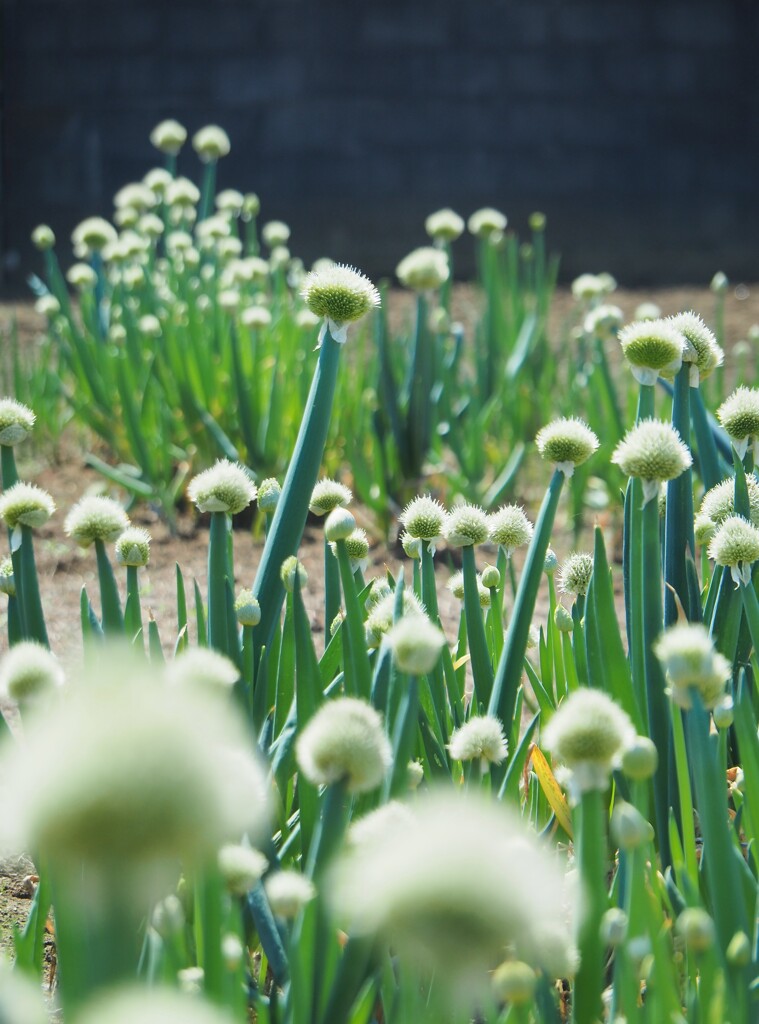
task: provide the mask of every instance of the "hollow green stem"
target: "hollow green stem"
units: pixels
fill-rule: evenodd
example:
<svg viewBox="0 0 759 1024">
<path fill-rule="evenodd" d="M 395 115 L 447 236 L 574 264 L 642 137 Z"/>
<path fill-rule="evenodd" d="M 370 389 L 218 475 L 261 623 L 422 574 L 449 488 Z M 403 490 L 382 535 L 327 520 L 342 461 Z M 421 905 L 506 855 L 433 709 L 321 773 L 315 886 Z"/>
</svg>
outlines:
<svg viewBox="0 0 759 1024">
<path fill-rule="evenodd" d="M 607 856 L 606 817 L 603 793 L 595 789 L 584 793 L 573 815 L 577 858 L 586 895 L 586 905 L 578 937 L 578 945 L 581 963 L 575 979 L 572 1012 L 572 1019 L 575 1024 L 587 1024 L 601 1018 L 601 995 L 603 987 L 603 947 L 600 934 L 600 924 L 608 902 L 606 886 Z"/>
<path fill-rule="evenodd" d="M 226 593 L 226 584 L 228 573 L 228 537 L 229 531 L 228 518 L 226 512 L 212 512 L 211 517 L 208 557 L 208 584 L 207 631 L 209 647 L 224 654 L 228 653 L 227 600 Z"/>
<path fill-rule="evenodd" d="M 473 545 L 466 545 L 462 549 L 464 581 L 464 609 L 466 617 L 470 653 L 476 700 L 483 710 L 488 706 L 493 685 L 493 673 L 488 652 L 488 646 L 480 602 Z"/>
<path fill-rule="evenodd" d="M 117 585 L 111 564 L 106 552 L 104 541 L 100 539 L 95 539 L 95 546 L 101 602 L 102 625 L 105 635 L 120 636 L 124 635 L 124 622 Z"/>
<path fill-rule="evenodd" d="M 695 556 L 693 496 L 692 472 L 689 468 L 676 478 L 668 482 L 665 519 L 664 574 L 666 584 L 664 598 L 664 626 L 672 625 L 677 619 L 678 612 L 675 593 L 679 599 L 689 621 L 700 619 L 700 608 L 691 607 L 687 573 L 687 555 Z M 672 414 L 672 423 L 685 444 L 690 448 L 690 374 L 691 364 L 685 362 L 675 378 Z"/>
</svg>

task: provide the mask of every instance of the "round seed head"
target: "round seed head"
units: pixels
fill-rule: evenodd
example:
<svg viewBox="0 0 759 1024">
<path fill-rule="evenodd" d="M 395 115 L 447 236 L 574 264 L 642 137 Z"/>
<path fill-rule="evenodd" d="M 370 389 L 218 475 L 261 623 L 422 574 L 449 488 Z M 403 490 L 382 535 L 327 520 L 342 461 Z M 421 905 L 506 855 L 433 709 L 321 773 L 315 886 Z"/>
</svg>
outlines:
<svg viewBox="0 0 759 1024">
<path fill-rule="evenodd" d="M 483 768 L 490 764 L 500 764 L 507 756 L 508 748 L 502 724 L 497 718 L 489 716 L 473 717 L 452 733 L 448 748 L 453 759 L 463 761 L 479 760 Z"/>
<path fill-rule="evenodd" d="M 715 940 L 715 929 L 713 920 L 706 911 L 699 907 L 688 907 L 678 916 L 675 927 L 677 933 L 684 941 L 687 948 L 692 952 L 698 954 L 704 953 L 711 948 Z"/>
<path fill-rule="evenodd" d="M 705 707 L 712 709 L 722 697 L 732 673 L 731 665 L 723 655 L 716 650 L 706 628 L 700 624 L 683 623 L 674 625 L 663 632 L 656 642 L 654 650 L 666 674 L 675 702 L 680 706 L 688 709 L 691 705 L 690 689 L 694 689 L 698 692 Z"/>
<path fill-rule="evenodd" d="M 150 139 L 152 145 L 160 151 L 174 156 L 179 152 L 187 138 L 187 131 L 179 122 L 173 119 L 168 119 L 159 123 L 151 132 Z"/>
<path fill-rule="evenodd" d="M 273 220 L 264 224 L 261 230 L 262 238 L 267 247 L 272 249 L 278 246 L 286 245 L 290 237 L 291 233 L 290 227 L 284 222 L 277 220 Z"/>
<path fill-rule="evenodd" d="M 454 507 L 448 516 L 444 526 L 444 535 L 449 546 L 458 547 L 481 544 L 488 540 L 489 534 L 489 520 L 487 515 L 481 507 L 468 503 Z"/>
<path fill-rule="evenodd" d="M 699 511 L 699 517 L 703 516 L 708 518 L 716 528 L 734 513 L 734 501 L 735 487 L 733 478 L 728 478 L 710 489 L 704 494 Z M 755 525 L 759 525 L 759 483 L 753 474 L 748 474 L 746 478 L 749 502 L 750 521 Z"/>
<path fill-rule="evenodd" d="M 651 841 L 654 836 L 654 829 L 637 808 L 624 801 L 616 801 L 611 819 L 611 835 L 620 850 L 630 851 L 638 848 Z"/>
<path fill-rule="evenodd" d="M 622 753 L 621 766 L 623 773 L 629 778 L 635 781 L 645 781 L 654 775 L 658 766 L 658 751 L 653 741 L 649 737 L 638 735 Z"/>
<path fill-rule="evenodd" d="M 403 285 L 417 291 L 429 291 L 439 288 L 448 278 L 450 273 L 447 255 L 443 249 L 428 246 L 416 249 L 402 260 L 396 268 L 396 276 Z"/>
<path fill-rule="evenodd" d="M 489 589 L 497 588 L 500 584 L 501 580 L 501 574 L 497 567 L 492 565 L 486 565 L 481 574 L 481 581 L 484 588 Z"/>
<path fill-rule="evenodd" d="M 503 506 L 494 513 L 489 516 L 490 539 L 503 547 L 509 556 L 517 548 L 527 545 L 531 541 L 534 530 L 533 525 L 527 517 L 522 507 L 514 504 Z"/>
<path fill-rule="evenodd" d="M 312 882 L 299 872 L 292 870 L 282 870 L 268 875 L 264 883 L 266 894 L 272 911 L 276 916 L 290 920 L 294 919 L 308 902 L 317 894 Z"/>
<path fill-rule="evenodd" d="M 454 241 L 463 233 L 465 226 L 464 220 L 456 213 L 452 209 L 444 208 L 429 215 L 425 221 L 425 229 L 428 235 L 435 240 L 448 241 Z"/>
<path fill-rule="evenodd" d="M 294 590 L 296 575 L 298 579 L 301 591 L 308 581 L 308 574 L 303 564 L 293 555 L 285 559 L 282 564 L 280 572 L 280 576 L 286 591 L 291 594 Z"/>
<path fill-rule="evenodd" d="M 669 318 L 669 322 L 684 336 L 688 344 L 683 359 L 695 365 L 697 372 L 697 376 L 694 383 L 707 378 L 724 360 L 724 353 L 714 334 L 706 325 L 701 317 L 693 311 L 681 313 Z"/>
<path fill-rule="evenodd" d="M 43 224 L 36 227 L 32 232 L 31 239 L 34 246 L 40 251 L 45 251 L 51 249 L 55 244 L 55 236 L 53 230 L 47 225 Z"/>
<path fill-rule="evenodd" d="M 228 135 L 222 128 L 216 125 L 209 125 L 196 132 L 192 139 L 193 148 L 203 163 L 215 162 L 229 154 L 231 145 Z"/>
<path fill-rule="evenodd" d="M 227 888 L 233 895 L 244 896 L 259 882 L 268 866 L 268 859 L 260 852 L 250 847 L 237 844 L 226 844 L 219 851 L 217 861 L 220 872 Z"/>
<path fill-rule="evenodd" d="M 0 517 L 10 530 L 15 530 L 18 526 L 39 527 L 46 523 L 55 510 L 56 506 L 50 494 L 35 485 L 22 482 L 18 482 L 0 495 Z"/>
<path fill-rule="evenodd" d="M 611 462 L 617 464 L 626 476 L 641 478 L 644 486 L 644 503 L 658 497 L 660 483 L 676 478 L 692 465 L 692 455 L 676 430 L 670 423 L 647 418 L 628 431 L 613 453 Z"/>
<path fill-rule="evenodd" d="M 441 630 L 429 620 L 426 615 L 413 614 L 402 616 L 388 631 L 385 636 L 385 642 L 391 650 L 395 663 L 400 671 L 413 675 L 423 675 L 431 672 L 438 661 L 445 642 L 445 637 Z"/>
<path fill-rule="evenodd" d="M 21 641 L 12 646 L 0 662 L 0 693 L 22 705 L 43 700 L 65 682 L 63 669 L 55 656 L 45 647 L 35 641 Z"/>
<path fill-rule="evenodd" d="M 392 626 L 395 603 L 395 592 L 390 592 L 379 600 L 371 609 L 365 624 L 365 635 L 368 648 L 375 648 L 379 646 L 384 636 Z M 402 616 L 413 615 L 424 615 L 424 608 L 411 589 L 405 588 L 403 592 L 402 602 L 403 606 Z"/>
<path fill-rule="evenodd" d="M 633 742 L 636 736 L 633 725 L 626 713 L 602 691 L 584 688 L 575 691 L 565 700 L 548 723 L 543 733 L 543 742 L 558 761 L 564 764 L 571 774 L 569 785 L 571 798 L 576 801 L 583 792 L 595 789 L 605 790 L 608 786 L 611 772 L 617 765 L 625 748 Z"/>
<path fill-rule="evenodd" d="M 497 1002 L 520 1006 L 529 1003 L 533 998 L 537 983 L 537 977 L 535 971 L 526 962 L 515 960 L 502 962 L 494 972 L 492 978 L 492 992 Z"/>
<path fill-rule="evenodd" d="M 261 611 L 259 603 L 250 589 L 242 589 L 239 592 L 234 604 L 235 613 L 237 620 L 240 625 L 253 627 L 259 624 L 261 617 Z"/>
<path fill-rule="evenodd" d="M 11 398 L 1 398 L 0 403 L 0 445 L 14 446 L 25 439 L 32 431 L 36 417 L 34 412 L 25 405 Z"/>
<path fill-rule="evenodd" d="M 492 208 L 483 208 L 474 212 L 469 218 L 467 225 L 468 229 L 471 234 L 484 239 L 488 239 L 494 234 L 505 230 L 507 223 L 507 218 L 502 212 Z"/>
<path fill-rule="evenodd" d="M 74 250 L 77 255 L 95 251 L 100 251 L 110 243 L 115 243 L 118 237 L 115 228 L 101 217 L 93 217 L 84 220 L 75 228 L 71 236 Z"/>
<path fill-rule="evenodd" d="M 401 512 L 399 520 L 410 537 L 430 542 L 436 542 L 443 533 L 447 518 L 447 514 L 442 504 L 428 494 L 412 499 Z"/>
<path fill-rule="evenodd" d="M 115 545 L 116 558 L 119 564 L 124 566 L 143 567 L 148 564 L 149 558 L 151 537 L 147 530 L 130 525 L 117 539 Z"/>
<path fill-rule="evenodd" d="M 740 516 L 731 516 L 723 522 L 709 544 L 708 554 L 717 564 L 729 567 L 733 578 L 738 585 L 746 585 L 750 582 L 752 565 L 759 557 L 759 529 Z"/>
<path fill-rule="evenodd" d="M 200 512 L 223 512 L 229 515 L 235 515 L 247 507 L 256 498 L 256 488 L 244 467 L 224 459 L 218 461 L 214 466 L 195 476 L 190 482 L 188 489 L 188 496 L 196 505 Z"/>
<path fill-rule="evenodd" d="M 198 981 L 193 985 L 187 984 L 187 990 L 182 992 L 145 986 L 127 988 L 95 997 L 77 1016 L 77 1024 L 133 1024 L 138 1021 L 142 1024 L 232 1024 L 233 1019 L 226 1010 L 205 1001 L 199 993 Z"/>
<path fill-rule="evenodd" d="M 593 555 L 586 552 L 574 552 L 565 559 L 559 570 L 557 580 L 560 591 L 575 597 L 587 594 L 593 572 Z"/>
<path fill-rule="evenodd" d="M 257 493 L 258 505 L 261 510 L 267 512 L 272 512 L 276 509 L 281 493 L 281 486 L 279 482 L 276 478 L 266 478 L 259 484 Z"/>
<path fill-rule="evenodd" d="M 328 515 L 325 522 L 324 531 L 326 540 L 330 542 L 335 542 L 339 540 L 345 540 L 352 535 L 356 528 L 356 522 L 352 513 L 347 509 L 343 507 L 336 507 Z"/>
<path fill-rule="evenodd" d="M 6 557 L 0 564 L 0 593 L 3 593 L 10 597 L 16 597 L 16 590 L 13 565 L 11 557 Z"/>
<path fill-rule="evenodd" d="M 736 450 L 742 457 L 745 453 L 748 442 L 759 437 L 759 388 L 751 388 L 740 385 L 722 404 L 717 411 L 717 417 L 719 421 L 734 442 Z"/>
<path fill-rule="evenodd" d="M 333 264 L 326 268 L 309 272 L 304 279 L 301 294 L 309 310 L 317 316 L 338 325 L 350 323 L 358 320 L 372 309 L 380 305 L 380 296 L 377 289 L 367 277 L 352 267 L 340 264 Z"/>
<path fill-rule="evenodd" d="M 330 785 L 343 782 L 350 793 L 367 792 L 379 787 L 392 763 L 392 749 L 383 729 L 381 716 L 366 702 L 353 698 L 345 697 L 326 702 L 309 721 L 296 742 L 296 758 L 301 771 L 314 785 Z"/>
<path fill-rule="evenodd" d="M 536 444 L 542 457 L 559 468 L 567 475 L 571 475 L 574 467 L 585 462 L 599 447 L 599 442 L 594 432 L 582 421 L 576 418 L 562 418 L 553 421 L 541 429 L 536 436 Z"/>
<path fill-rule="evenodd" d="M 619 333 L 619 340 L 624 354 L 636 379 L 641 383 L 647 385 L 654 384 L 658 375 L 663 372 L 670 376 L 679 371 L 686 348 L 686 342 L 682 333 L 669 319 L 660 319 L 634 322 L 624 327 Z"/>
<path fill-rule="evenodd" d="M 353 497 L 351 490 L 343 484 L 331 479 L 323 479 L 318 481 L 313 490 L 309 506 L 309 510 L 314 514 L 324 516 L 337 508 L 349 505 Z"/>
</svg>

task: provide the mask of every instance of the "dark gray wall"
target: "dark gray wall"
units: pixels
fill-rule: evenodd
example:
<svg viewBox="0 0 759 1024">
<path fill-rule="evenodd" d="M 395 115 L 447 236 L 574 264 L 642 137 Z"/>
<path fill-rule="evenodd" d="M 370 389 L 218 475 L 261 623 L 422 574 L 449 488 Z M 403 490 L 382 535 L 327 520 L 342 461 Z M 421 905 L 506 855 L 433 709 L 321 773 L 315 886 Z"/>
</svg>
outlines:
<svg viewBox="0 0 759 1024">
<path fill-rule="evenodd" d="M 565 275 L 588 269 L 610 269 L 630 283 L 708 279 L 719 266 L 735 277 L 755 278 L 759 205 L 759 5 L 753 0 L 436 0 L 428 3 L 309 0 L 2 0 L 2 247 L 5 266 L 30 267 L 26 239 L 34 224 L 48 220 L 63 239 L 82 215 L 109 212 L 112 193 L 158 161 L 146 138 L 157 120 L 174 115 L 192 130 L 213 121 L 227 128 L 234 148 L 219 170 L 220 184 L 260 192 L 264 216 L 286 218 L 293 227 L 293 249 L 308 259 L 324 254 L 359 264 L 374 273 L 390 270 L 408 249 L 422 242 L 424 214 L 445 203 L 465 214 L 485 203 L 500 206 L 519 230 L 533 208 L 548 212 L 550 241 L 563 253 Z M 190 152 L 181 158 L 181 170 L 198 173 Z"/>
</svg>

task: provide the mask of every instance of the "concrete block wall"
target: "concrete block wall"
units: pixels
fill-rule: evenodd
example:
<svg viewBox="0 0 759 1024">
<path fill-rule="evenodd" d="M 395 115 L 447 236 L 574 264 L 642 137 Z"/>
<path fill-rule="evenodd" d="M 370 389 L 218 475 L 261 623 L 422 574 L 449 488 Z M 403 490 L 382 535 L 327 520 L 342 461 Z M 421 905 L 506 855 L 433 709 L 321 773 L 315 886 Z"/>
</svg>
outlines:
<svg viewBox="0 0 759 1024">
<path fill-rule="evenodd" d="M 232 154 L 219 165 L 219 184 L 260 193 L 264 217 L 282 217 L 293 226 L 292 248 L 307 259 L 326 254 L 362 265 L 374 273 L 390 271 L 405 252 L 424 241 L 423 217 L 442 204 L 466 214 L 485 203 L 503 208 L 519 231 L 533 208 L 548 213 L 550 242 L 562 252 L 564 274 L 606 267 L 628 282 L 707 280 L 719 266 L 734 277 L 755 278 L 759 205 L 759 6 L 752 0 L 390 0 L 345 0 L 5 0 L 0 7 L 0 188 L 0 256 L 11 284 L 33 261 L 26 238 L 36 223 L 47 220 L 64 239 L 81 217 L 96 212 L 109 215 L 113 192 L 158 162 L 147 136 L 157 120 L 176 116 L 192 131 L 210 121 L 224 125 L 232 140 Z M 190 147 L 179 164 L 184 172 L 198 175 Z"/>
</svg>

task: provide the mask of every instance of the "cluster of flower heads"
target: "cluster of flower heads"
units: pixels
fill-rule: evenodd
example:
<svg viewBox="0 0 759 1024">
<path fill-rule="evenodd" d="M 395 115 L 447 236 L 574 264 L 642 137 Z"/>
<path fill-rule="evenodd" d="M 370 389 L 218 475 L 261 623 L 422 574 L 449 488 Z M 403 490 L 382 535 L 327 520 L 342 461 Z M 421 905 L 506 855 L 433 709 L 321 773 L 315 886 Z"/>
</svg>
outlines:
<svg viewBox="0 0 759 1024">
<path fill-rule="evenodd" d="M 400 538 L 406 552 L 413 557 L 420 557 L 423 543 L 433 554 L 438 543 L 444 539 L 450 547 L 460 547 L 490 542 L 500 545 L 509 556 L 518 548 L 526 546 L 532 538 L 533 527 L 520 505 L 506 505 L 488 516 L 481 507 L 468 503 L 460 504 L 449 511 L 437 500 L 427 494 L 411 500 L 403 510 L 399 518 L 403 531 Z"/>
</svg>

